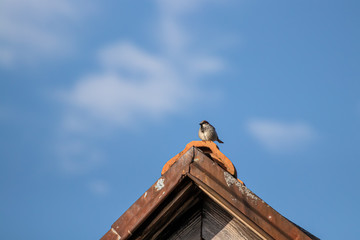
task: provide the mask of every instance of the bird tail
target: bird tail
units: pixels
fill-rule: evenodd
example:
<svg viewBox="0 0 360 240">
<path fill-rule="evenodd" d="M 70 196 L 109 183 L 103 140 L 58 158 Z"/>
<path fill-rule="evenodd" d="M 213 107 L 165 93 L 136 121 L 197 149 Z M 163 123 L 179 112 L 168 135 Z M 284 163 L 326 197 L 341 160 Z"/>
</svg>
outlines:
<svg viewBox="0 0 360 240">
<path fill-rule="evenodd" d="M 221 141 L 218 137 L 217 141 L 220 143 L 224 143 L 225 142 Z"/>
</svg>

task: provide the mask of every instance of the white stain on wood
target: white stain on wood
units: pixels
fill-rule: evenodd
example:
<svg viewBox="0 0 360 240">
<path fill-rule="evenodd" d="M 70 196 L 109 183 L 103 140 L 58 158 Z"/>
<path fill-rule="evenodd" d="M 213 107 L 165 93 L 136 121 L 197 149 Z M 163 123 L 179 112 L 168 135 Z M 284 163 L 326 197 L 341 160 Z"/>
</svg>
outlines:
<svg viewBox="0 0 360 240">
<path fill-rule="evenodd" d="M 226 182 L 229 187 L 235 184 L 238 188 L 240 192 L 248 198 L 249 198 L 255 201 L 253 202 L 256 204 L 259 199 L 256 195 L 251 192 L 247 187 L 242 184 L 235 178 L 229 173 L 225 171 L 224 173 L 224 177 Z"/>
<path fill-rule="evenodd" d="M 166 185 L 164 183 L 165 179 L 161 178 L 157 181 L 157 182 L 155 186 L 155 188 L 158 192 L 159 191 Z"/>
<path fill-rule="evenodd" d="M 120 240 L 121 238 L 121 237 L 112 227 L 111 230 L 114 234 L 118 235 L 117 236 L 117 240 Z"/>
<path fill-rule="evenodd" d="M 162 193 L 158 198 L 160 199 L 165 193 L 165 191 L 163 192 Z"/>
</svg>

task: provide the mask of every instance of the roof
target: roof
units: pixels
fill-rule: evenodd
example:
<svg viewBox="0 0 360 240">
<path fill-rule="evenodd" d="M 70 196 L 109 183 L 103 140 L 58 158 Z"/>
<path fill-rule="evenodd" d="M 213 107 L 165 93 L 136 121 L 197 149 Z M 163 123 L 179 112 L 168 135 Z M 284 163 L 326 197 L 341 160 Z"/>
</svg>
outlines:
<svg viewBox="0 0 360 240">
<path fill-rule="evenodd" d="M 219 150 L 215 143 L 208 141 L 193 141 L 188 144 L 184 150 L 166 163 L 162 171 L 162 176 L 117 220 L 112 224 L 111 229 L 100 239 L 104 240 L 135 239 L 170 239 L 169 234 L 176 231 L 175 227 L 179 227 L 180 219 L 186 217 L 186 225 L 182 227 L 187 234 L 198 234 L 192 229 L 198 229 L 197 225 L 204 230 L 204 234 L 211 234 L 212 229 L 202 225 L 201 218 L 210 219 L 197 213 L 197 209 L 201 208 L 216 211 L 219 217 L 229 215 L 230 219 L 226 223 L 234 222 L 235 225 L 248 229 L 249 237 L 243 239 L 293 239 L 302 240 L 318 238 L 285 218 L 246 187 L 242 181 L 236 178 L 236 170 L 230 160 L 223 154 Z M 214 216 L 214 212 L 207 215 Z"/>
</svg>

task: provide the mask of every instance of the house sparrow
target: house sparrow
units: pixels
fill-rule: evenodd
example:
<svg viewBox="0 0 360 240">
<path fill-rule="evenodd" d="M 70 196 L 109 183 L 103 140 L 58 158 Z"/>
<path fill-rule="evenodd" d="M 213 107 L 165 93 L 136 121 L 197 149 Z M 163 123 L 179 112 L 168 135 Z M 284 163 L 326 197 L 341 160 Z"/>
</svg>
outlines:
<svg viewBox="0 0 360 240">
<path fill-rule="evenodd" d="M 214 127 L 208 122 L 204 120 L 200 124 L 200 128 L 198 134 L 201 140 L 206 141 L 218 141 L 219 143 L 223 143 L 218 137 L 218 136 Z"/>
</svg>

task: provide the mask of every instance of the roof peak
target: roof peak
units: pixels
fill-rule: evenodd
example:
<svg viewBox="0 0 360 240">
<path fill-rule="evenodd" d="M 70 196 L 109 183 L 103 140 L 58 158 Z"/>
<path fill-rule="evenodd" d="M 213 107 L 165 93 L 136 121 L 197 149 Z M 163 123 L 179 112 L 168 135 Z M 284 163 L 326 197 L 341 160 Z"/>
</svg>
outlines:
<svg viewBox="0 0 360 240">
<path fill-rule="evenodd" d="M 175 162 L 185 153 L 191 148 L 194 147 L 200 150 L 201 151 L 216 162 L 225 170 L 231 174 L 232 176 L 237 177 L 237 173 L 236 169 L 231 161 L 220 151 L 218 146 L 212 141 L 190 141 L 186 146 L 184 150 L 183 150 L 168 161 L 164 166 L 162 170 L 161 175 L 164 175 Z"/>
<path fill-rule="evenodd" d="M 302 240 L 319 239 L 284 217 L 246 187 L 240 180 L 236 179 L 236 171 L 230 160 L 220 152 L 215 143 L 208 141 L 193 141 L 186 145 L 185 149 L 167 162 L 163 169 L 162 176 L 127 210 L 112 224 L 111 229 L 100 239 L 105 240 L 136 239 L 158 239 L 169 239 L 162 236 L 176 236 L 179 231 L 187 236 L 193 233 L 197 236 L 214 236 L 220 234 L 231 235 L 235 239 L 244 234 L 250 235 L 247 239 L 277 239 L 282 240 L 295 239 Z M 208 216 L 214 213 L 207 211 L 214 209 L 218 213 L 222 213 L 215 218 L 222 221 L 209 221 Z M 194 217 L 190 222 L 182 220 L 193 216 L 187 214 L 201 212 L 201 214 Z M 228 216 L 227 220 L 221 216 Z M 183 239 L 194 239 L 187 237 Z M 217 229 L 214 233 L 213 229 Z M 185 222 L 185 225 L 180 225 Z"/>
</svg>

